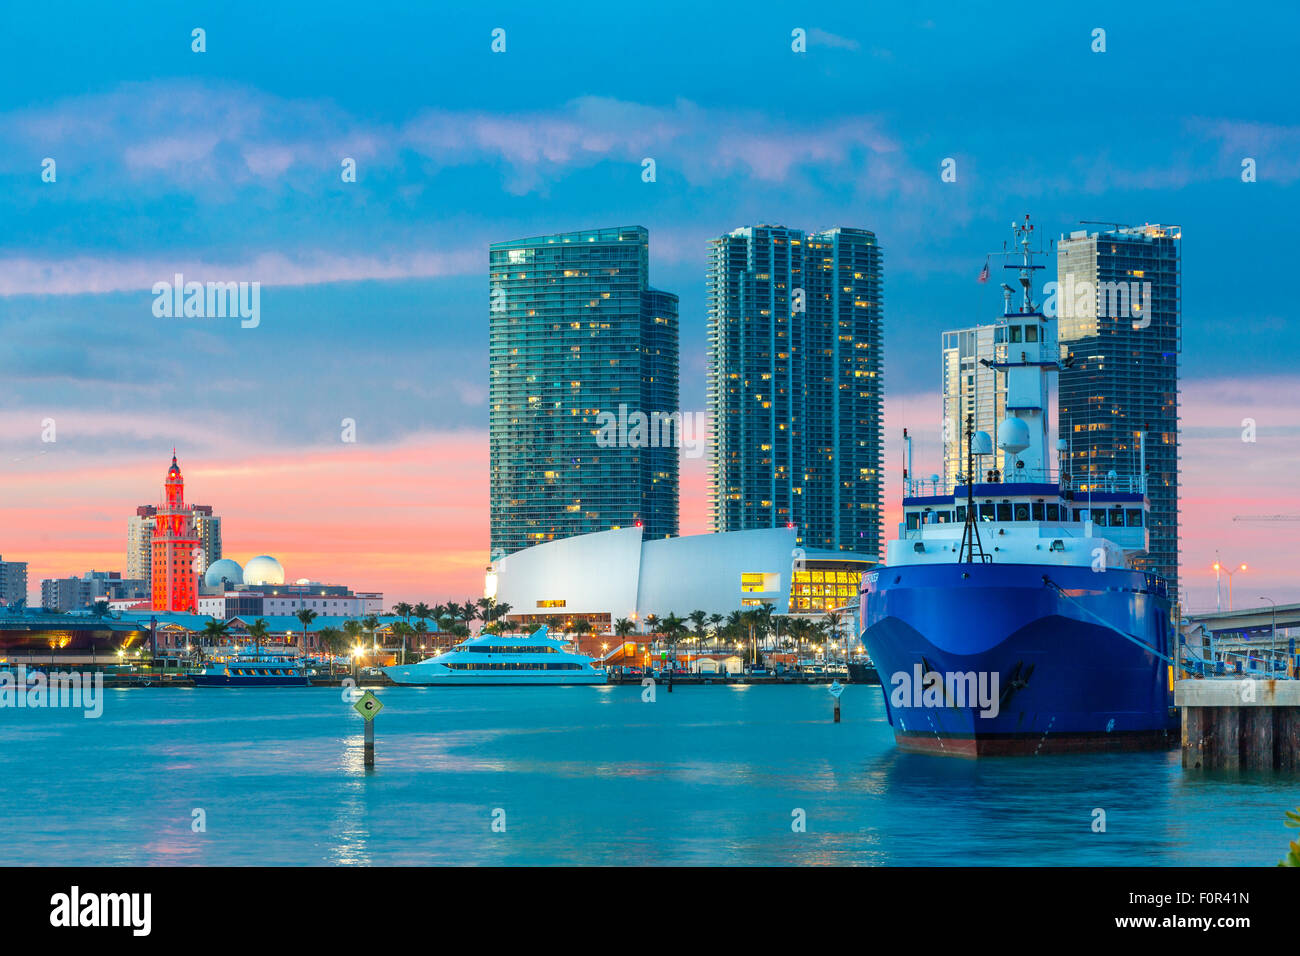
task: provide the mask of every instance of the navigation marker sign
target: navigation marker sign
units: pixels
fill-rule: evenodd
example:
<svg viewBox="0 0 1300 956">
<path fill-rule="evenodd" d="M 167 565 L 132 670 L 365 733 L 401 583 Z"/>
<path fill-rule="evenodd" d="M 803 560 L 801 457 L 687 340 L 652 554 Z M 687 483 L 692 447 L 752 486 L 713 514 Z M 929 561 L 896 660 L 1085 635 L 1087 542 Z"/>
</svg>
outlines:
<svg viewBox="0 0 1300 956">
<path fill-rule="evenodd" d="M 371 722 L 384 706 L 381 700 L 370 691 L 366 691 L 361 698 L 354 703 L 353 707 L 367 722 Z"/>
</svg>

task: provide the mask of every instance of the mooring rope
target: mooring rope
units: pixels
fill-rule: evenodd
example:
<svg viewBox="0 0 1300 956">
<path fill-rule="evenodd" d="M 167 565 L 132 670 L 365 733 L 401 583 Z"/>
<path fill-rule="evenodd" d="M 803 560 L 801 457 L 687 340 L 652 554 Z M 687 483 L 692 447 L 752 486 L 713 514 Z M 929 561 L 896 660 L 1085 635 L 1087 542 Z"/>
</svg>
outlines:
<svg viewBox="0 0 1300 956">
<path fill-rule="evenodd" d="M 1136 636 L 1119 629 L 1096 614 L 1068 595 L 1060 585 L 1050 579 L 1047 575 L 1043 575 L 1043 582 L 1056 590 L 1065 600 L 1069 601 L 1086 614 L 1093 618 L 1107 628 L 1116 632 L 1129 641 L 1150 652 L 1174 667 L 1180 666 L 1174 659 L 1162 653 Z"/>
</svg>

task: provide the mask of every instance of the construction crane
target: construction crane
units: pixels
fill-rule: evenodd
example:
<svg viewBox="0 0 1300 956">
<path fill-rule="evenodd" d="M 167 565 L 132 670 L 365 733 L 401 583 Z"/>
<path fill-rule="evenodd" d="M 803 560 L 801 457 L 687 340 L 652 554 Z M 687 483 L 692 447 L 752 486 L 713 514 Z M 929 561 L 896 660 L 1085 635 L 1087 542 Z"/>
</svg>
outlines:
<svg viewBox="0 0 1300 956">
<path fill-rule="evenodd" d="M 1276 515 L 1242 515 L 1234 516 L 1232 520 L 1236 522 L 1275 521 L 1300 521 L 1300 515 L 1274 514 Z"/>
</svg>

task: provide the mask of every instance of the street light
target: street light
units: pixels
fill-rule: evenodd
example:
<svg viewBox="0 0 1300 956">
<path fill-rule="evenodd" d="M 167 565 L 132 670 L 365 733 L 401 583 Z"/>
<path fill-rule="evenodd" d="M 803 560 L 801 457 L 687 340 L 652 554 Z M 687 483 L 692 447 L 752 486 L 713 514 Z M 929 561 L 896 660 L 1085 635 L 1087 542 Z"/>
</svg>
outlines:
<svg viewBox="0 0 1300 956">
<path fill-rule="evenodd" d="M 1229 569 L 1222 565 L 1217 559 L 1212 568 L 1216 571 L 1216 599 L 1219 594 L 1219 574 L 1225 574 L 1228 576 L 1229 586 L 1229 611 L 1233 611 L 1232 586 L 1232 577 L 1235 573 L 1248 571 L 1248 567 L 1244 562 L 1234 569 Z M 1221 610 L 1221 607 L 1216 600 L 1216 606 Z"/>
</svg>

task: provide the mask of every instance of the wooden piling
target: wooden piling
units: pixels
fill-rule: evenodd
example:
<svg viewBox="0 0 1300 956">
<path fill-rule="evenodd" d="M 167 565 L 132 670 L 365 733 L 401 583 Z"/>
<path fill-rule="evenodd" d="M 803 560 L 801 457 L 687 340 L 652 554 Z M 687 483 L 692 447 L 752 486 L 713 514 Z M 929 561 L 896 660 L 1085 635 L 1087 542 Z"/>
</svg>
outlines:
<svg viewBox="0 0 1300 956">
<path fill-rule="evenodd" d="M 1300 772 L 1300 681 L 1263 678 L 1180 679 L 1175 686 L 1175 702 L 1181 709 L 1182 766 L 1187 769 Z"/>
</svg>

